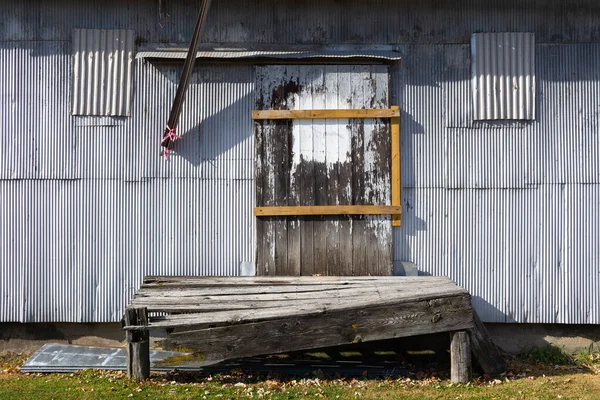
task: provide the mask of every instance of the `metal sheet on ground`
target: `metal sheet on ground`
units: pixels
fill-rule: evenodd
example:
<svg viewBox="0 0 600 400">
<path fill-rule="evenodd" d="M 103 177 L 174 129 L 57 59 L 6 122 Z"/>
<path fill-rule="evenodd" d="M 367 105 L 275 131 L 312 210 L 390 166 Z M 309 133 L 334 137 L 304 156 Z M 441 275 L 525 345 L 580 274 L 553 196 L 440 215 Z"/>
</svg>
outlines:
<svg viewBox="0 0 600 400">
<path fill-rule="evenodd" d="M 127 352 L 125 348 L 98 347 L 81 346 L 58 344 L 45 344 L 28 359 L 21 368 L 21 372 L 72 372 L 84 369 L 125 370 L 126 364 Z M 170 371 L 175 367 L 171 365 L 155 365 L 172 357 L 188 355 L 183 353 L 168 351 L 150 351 L 151 370 L 156 371 Z"/>
<path fill-rule="evenodd" d="M 206 367 L 195 366 L 190 362 L 180 365 L 161 365 L 165 361 L 172 357 L 190 355 L 185 353 L 166 351 L 151 351 L 150 355 L 152 372 L 166 372 L 174 370 L 183 371 L 195 371 L 207 373 L 227 373 L 233 370 L 249 373 L 266 373 L 275 372 L 290 375 L 312 375 L 316 373 L 329 375 L 382 377 L 380 376 L 406 376 L 406 370 L 402 362 L 388 359 L 363 359 L 332 360 L 261 357 L 251 357 L 219 363 Z M 63 373 L 74 372 L 86 369 L 119 370 L 126 371 L 126 348 L 93 347 L 58 344 L 45 344 L 28 359 L 21 368 L 21 372 L 38 373 Z"/>
</svg>

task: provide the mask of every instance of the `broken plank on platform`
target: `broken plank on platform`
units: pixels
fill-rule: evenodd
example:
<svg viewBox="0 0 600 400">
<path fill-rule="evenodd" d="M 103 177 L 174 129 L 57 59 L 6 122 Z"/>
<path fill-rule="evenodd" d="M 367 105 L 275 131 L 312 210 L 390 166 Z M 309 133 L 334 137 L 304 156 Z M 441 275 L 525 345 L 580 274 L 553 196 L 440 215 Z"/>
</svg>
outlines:
<svg viewBox="0 0 600 400">
<path fill-rule="evenodd" d="M 204 360 L 228 359 L 254 355 L 275 353 L 401 337 L 426 334 L 451 330 L 470 329 L 473 325 L 469 296 L 447 298 L 445 304 L 440 304 L 432 309 L 428 301 L 422 301 L 399 304 L 392 307 L 381 306 L 364 309 L 355 309 L 331 313 L 326 316 L 316 315 L 296 317 L 288 317 L 274 320 L 173 333 L 169 336 L 169 346 L 197 349 L 195 353 Z"/>
</svg>

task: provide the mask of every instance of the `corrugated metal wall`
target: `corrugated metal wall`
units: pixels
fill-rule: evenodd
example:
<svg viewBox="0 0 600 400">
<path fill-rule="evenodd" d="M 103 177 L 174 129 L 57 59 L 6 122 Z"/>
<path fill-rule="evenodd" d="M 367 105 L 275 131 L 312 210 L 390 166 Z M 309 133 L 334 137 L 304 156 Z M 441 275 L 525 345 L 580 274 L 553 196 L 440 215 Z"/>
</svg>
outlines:
<svg viewBox="0 0 600 400">
<path fill-rule="evenodd" d="M 535 116 L 535 37 L 534 33 L 518 32 L 504 32 L 502 33 L 479 33 L 473 34 L 471 43 L 472 59 L 472 83 L 474 115 L 474 120 L 533 120 Z"/>
<path fill-rule="evenodd" d="M 403 226 L 394 232 L 395 260 L 413 261 L 423 274 L 447 275 L 471 291 L 475 307 L 486 322 L 600 323 L 600 314 L 597 300 L 600 296 L 600 252 L 597 245 L 597 228 L 600 224 L 600 135 L 598 121 L 600 86 L 600 72 L 595 66 L 599 64 L 600 44 L 536 45 L 536 120 L 532 122 L 472 122 L 469 44 L 427 46 L 402 46 L 403 60 L 393 75 L 394 100 L 402 109 L 402 138 Z"/>
<path fill-rule="evenodd" d="M 129 300 L 145 275 L 239 275 L 241 262 L 253 262 L 253 142 L 250 112 L 253 108 L 254 76 L 251 66 L 200 66 L 194 73 L 178 131 L 182 136 L 168 162 L 159 157 L 159 144 L 180 71 L 178 66 L 157 66 L 139 60 L 136 70 L 136 97 L 130 118 L 69 116 L 70 46 L 51 43 L 34 45 L 42 52 L 57 52 L 42 59 L 33 57 L 20 49 L 2 49 L 1 75 L 14 102 L 2 102 L 0 110 L 11 136 L 7 140 L 9 150 L 2 159 L 0 190 L 0 321 L 40 322 L 44 321 L 111 322 L 120 320 L 123 307 Z M 10 76 L 25 76 L 30 78 L 20 85 L 13 83 Z"/>
<path fill-rule="evenodd" d="M 113 30 L 97 29 L 77 29 L 73 30 L 72 50 L 73 54 L 72 115 L 113 116 L 129 116 L 132 90 L 134 39 L 134 31 L 122 29 Z"/>
<path fill-rule="evenodd" d="M 448 275 L 471 291 L 477 309 L 485 321 L 518 322 L 600 323 L 600 256 L 596 229 L 600 224 L 600 136 L 598 120 L 600 101 L 600 5 L 593 0 L 547 1 L 537 0 L 511 1 L 489 7 L 489 2 L 464 0 L 424 6 L 410 2 L 354 0 L 344 3 L 314 1 L 266 3 L 255 0 L 233 0 L 214 3 L 204 40 L 223 43 L 396 44 L 404 59 L 392 67 L 392 103 L 402 107 L 402 137 L 403 227 L 394 231 L 394 260 L 413 261 L 423 274 Z M 117 321 L 125 304 L 145 274 L 237 274 L 240 262 L 253 260 L 252 213 L 252 125 L 248 115 L 253 106 L 253 68 L 240 65 L 201 66 L 197 68 L 178 132 L 184 136 L 168 163 L 159 158 L 158 145 L 181 68 L 136 60 L 131 117 L 71 117 L 71 29 L 134 29 L 137 42 L 187 42 L 193 29 L 196 4 L 188 1 L 167 2 L 165 11 L 143 0 L 94 2 L 39 2 L 20 1 L 0 4 L 0 114 L 4 137 L 0 171 L 0 321 Z M 473 122 L 470 41 L 472 32 L 531 32 L 535 33 L 536 119 L 532 122 Z"/>
</svg>

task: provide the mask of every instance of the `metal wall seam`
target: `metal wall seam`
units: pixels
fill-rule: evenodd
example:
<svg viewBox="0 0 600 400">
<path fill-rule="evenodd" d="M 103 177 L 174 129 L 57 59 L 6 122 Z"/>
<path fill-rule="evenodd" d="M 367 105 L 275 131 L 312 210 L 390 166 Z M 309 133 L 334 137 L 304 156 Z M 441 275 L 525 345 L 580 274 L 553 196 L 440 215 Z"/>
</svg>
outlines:
<svg viewBox="0 0 600 400">
<path fill-rule="evenodd" d="M 132 70 L 134 46 L 134 31 L 121 29 L 116 30 L 96 29 L 73 29 L 73 56 L 72 109 L 73 115 L 120 116 L 129 116 L 132 90 Z"/>
</svg>

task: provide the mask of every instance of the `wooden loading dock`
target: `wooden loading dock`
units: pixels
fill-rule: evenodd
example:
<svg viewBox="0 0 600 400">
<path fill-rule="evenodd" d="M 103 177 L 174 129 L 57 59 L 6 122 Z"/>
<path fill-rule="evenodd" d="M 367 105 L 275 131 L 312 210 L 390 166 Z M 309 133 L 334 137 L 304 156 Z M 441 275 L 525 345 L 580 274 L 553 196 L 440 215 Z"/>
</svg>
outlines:
<svg viewBox="0 0 600 400">
<path fill-rule="evenodd" d="M 129 376 L 139 380 L 147 378 L 150 372 L 149 349 L 149 330 L 162 330 L 167 338 L 162 344 L 165 348 L 192 352 L 195 366 L 205 366 L 224 360 L 261 355 L 444 332 L 451 332 L 451 373 L 453 382 L 465 382 L 471 380 L 471 352 L 475 356 L 485 373 L 492 377 L 505 371 L 505 364 L 500 354 L 473 310 L 469 293 L 446 277 L 388 277 L 147 277 L 125 313 L 123 323 L 127 336 L 128 357 L 127 368 Z"/>
</svg>

